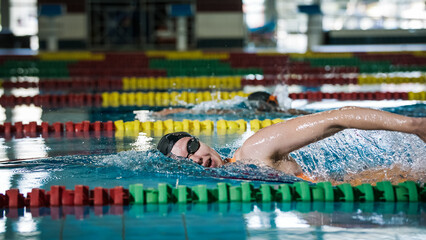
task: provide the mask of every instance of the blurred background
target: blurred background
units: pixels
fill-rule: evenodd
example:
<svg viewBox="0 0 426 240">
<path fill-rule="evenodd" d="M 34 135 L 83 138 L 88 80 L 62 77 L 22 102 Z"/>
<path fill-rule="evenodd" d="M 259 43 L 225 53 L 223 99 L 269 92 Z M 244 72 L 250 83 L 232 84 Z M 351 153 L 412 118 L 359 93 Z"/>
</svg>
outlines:
<svg viewBox="0 0 426 240">
<path fill-rule="evenodd" d="M 52 51 L 63 50 L 98 50 L 102 51 L 119 50 L 142 50 L 243 49 L 248 51 L 256 49 L 271 49 L 282 52 L 328 51 L 342 49 L 341 51 L 357 51 L 359 46 L 373 45 L 379 44 L 382 48 L 398 45 L 399 50 L 423 50 L 426 42 L 426 9 L 424 0 L 280 0 L 128 0 L 0 0 L 1 18 L 0 49 L 19 49 L 35 51 L 42 50 Z"/>
</svg>

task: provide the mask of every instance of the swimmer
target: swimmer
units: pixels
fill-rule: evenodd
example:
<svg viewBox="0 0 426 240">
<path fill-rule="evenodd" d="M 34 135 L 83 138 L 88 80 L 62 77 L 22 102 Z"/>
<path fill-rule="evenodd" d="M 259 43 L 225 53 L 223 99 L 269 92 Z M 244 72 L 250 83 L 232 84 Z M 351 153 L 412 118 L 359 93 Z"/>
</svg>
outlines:
<svg viewBox="0 0 426 240">
<path fill-rule="evenodd" d="M 383 111 L 356 107 L 344 107 L 342 108 L 298 117 L 279 123 L 269 126 L 260 130 L 246 140 L 239 149 L 237 149 L 232 158 L 222 159 L 217 152 L 194 136 L 184 132 L 169 133 L 162 137 L 157 146 L 157 149 L 166 156 L 174 159 L 187 158 L 205 167 L 219 167 L 228 163 L 238 161 L 247 162 L 256 160 L 285 173 L 291 175 L 310 181 L 314 181 L 303 173 L 302 169 L 290 155 L 291 152 L 309 144 L 331 136 L 345 129 L 352 128 L 364 130 L 384 130 L 401 132 L 415 134 L 426 143 L 426 118 L 416 118 L 399 115 Z"/>
<path fill-rule="evenodd" d="M 259 91 L 250 94 L 247 98 L 249 106 L 244 107 L 247 108 L 254 109 L 256 112 L 256 114 L 260 114 L 263 112 L 278 112 L 285 113 L 293 115 L 304 115 L 309 113 L 305 111 L 294 109 L 289 109 L 284 111 L 280 109 L 276 96 L 275 96 L 263 91 Z M 165 109 L 161 111 L 153 113 L 154 115 L 161 116 L 166 116 L 172 114 L 181 113 L 183 112 L 188 113 L 192 113 L 193 111 L 189 109 L 185 108 L 174 108 L 172 109 Z M 235 113 L 240 109 L 212 109 L 205 112 L 205 114 L 220 114 L 231 113 Z"/>
</svg>

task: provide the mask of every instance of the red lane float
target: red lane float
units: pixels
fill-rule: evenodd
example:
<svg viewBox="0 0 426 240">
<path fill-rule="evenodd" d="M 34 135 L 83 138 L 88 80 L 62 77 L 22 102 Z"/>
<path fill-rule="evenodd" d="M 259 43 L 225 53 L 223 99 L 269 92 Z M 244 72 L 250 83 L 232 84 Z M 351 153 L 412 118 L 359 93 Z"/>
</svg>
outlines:
<svg viewBox="0 0 426 240">
<path fill-rule="evenodd" d="M 66 189 L 65 186 L 56 186 L 51 186 L 50 192 L 37 188 L 32 189 L 27 195 L 26 197 L 16 189 L 11 189 L 6 191 L 6 195 L 0 194 L 0 207 L 5 208 L 41 207 L 77 206 L 88 206 L 86 205 L 94 206 L 117 205 L 129 205 L 130 199 L 130 195 L 129 190 L 119 186 L 109 189 L 101 187 L 96 187 L 91 191 L 88 186 L 80 185 L 76 185 L 74 190 Z"/>
<path fill-rule="evenodd" d="M 19 189 L 11 189 L 6 191 L 7 202 L 6 205 L 7 206 L 10 208 L 21 208 L 25 206 L 26 200 L 24 196 L 19 191 Z"/>
<path fill-rule="evenodd" d="M 308 91 L 303 93 L 293 93 L 289 94 L 289 97 L 294 100 L 301 99 L 306 99 L 310 101 L 320 101 L 324 99 L 335 99 L 343 101 L 354 100 L 397 100 L 399 99 L 404 100 L 408 100 L 408 93 L 404 92 L 353 92 L 349 93 L 345 92 L 330 93 L 318 92 L 312 92 Z"/>
<path fill-rule="evenodd" d="M 76 185 L 75 188 L 74 195 L 74 199 L 73 204 L 77 206 L 89 205 L 90 201 L 89 200 L 90 193 L 89 188 L 88 186 L 80 185 Z"/>
<path fill-rule="evenodd" d="M 6 107 L 12 107 L 18 105 L 27 105 L 34 104 L 35 106 L 39 106 L 49 108 L 72 107 L 80 107 L 84 106 L 89 107 L 100 107 L 102 104 L 102 94 L 74 94 L 56 95 L 52 95 L 48 94 L 46 95 L 38 95 L 31 97 L 19 97 L 7 95 L 0 96 L 0 105 Z"/>
<path fill-rule="evenodd" d="M 298 76 L 294 76 L 282 77 L 275 75 L 265 75 L 261 78 L 242 78 L 241 83 L 242 86 L 252 85 L 259 86 L 270 86 L 278 84 L 295 85 L 299 85 L 303 86 L 312 87 L 320 86 L 326 84 L 339 85 L 358 84 L 358 77 L 345 77 L 339 76 L 331 77 L 327 77 L 323 74 L 303 74 Z"/>
<path fill-rule="evenodd" d="M 22 122 L 16 122 L 13 124 L 9 122 L 0 125 L 0 135 L 9 137 L 14 136 L 20 138 L 25 136 L 29 136 L 34 137 L 38 134 L 41 134 L 43 136 L 47 136 L 51 133 L 58 135 L 65 133 L 78 133 L 101 132 L 111 132 L 115 131 L 114 123 L 111 121 L 103 122 L 97 121 L 92 123 L 88 121 L 84 121 L 80 123 L 68 122 L 64 123 L 56 122 L 50 125 L 48 122 L 43 122 L 39 125 L 35 122 L 31 122 L 27 124 L 23 124 Z"/>
<path fill-rule="evenodd" d="M 29 198 L 29 206 L 32 207 L 46 207 L 50 205 L 49 199 L 49 195 L 45 193 L 45 190 L 36 188 L 35 188 L 33 189 L 32 189 L 31 193 L 28 193 L 27 198 Z"/>
<path fill-rule="evenodd" d="M 14 82 L 6 81 L 1 84 L 4 89 L 19 88 L 38 88 L 42 91 L 51 91 L 66 90 L 72 92 L 82 92 L 105 91 L 113 91 L 122 89 L 122 77 L 93 77 L 89 78 L 81 77 L 76 77 L 68 79 L 40 79 L 39 82 L 30 82 L 26 81 L 18 82 Z"/>
</svg>

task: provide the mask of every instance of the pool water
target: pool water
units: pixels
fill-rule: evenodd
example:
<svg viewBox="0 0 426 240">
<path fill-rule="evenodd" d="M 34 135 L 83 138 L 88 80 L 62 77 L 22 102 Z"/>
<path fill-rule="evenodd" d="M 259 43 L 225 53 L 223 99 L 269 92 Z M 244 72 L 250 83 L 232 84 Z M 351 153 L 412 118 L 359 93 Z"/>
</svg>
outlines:
<svg viewBox="0 0 426 240">
<path fill-rule="evenodd" d="M 254 203 L 142 205 L 94 207 L 57 207 L 34 209 L 7 209 L 2 211 L 0 221 L 0 239 L 165 239 L 217 239 L 225 237 L 231 239 L 383 239 L 426 239 L 426 203 L 311 203 L 295 202 L 291 203 Z M 157 187 L 158 183 L 167 183 L 173 186 L 181 185 L 192 186 L 202 184 L 212 188 L 219 182 L 226 182 L 236 186 L 245 181 L 250 181 L 256 186 L 265 183 L 291 183 L 301 180 L 268 168 L 251 164 L 234 163 L 219 169 L 206 169 L 189 161 L 177 161 L 165 158 L 154 149 L 162 134 L 142 133 L 136 136 L 118 136 L 114 133 L 90 134 L 71 134 L 43 137 L 2 138 L 0 152 L 0 192 L 4 193 L 8 189 L 17 188 L 24 194 L 35 188 L 49 189 L 54 185 L 62 185 L 69 189 L 81 184 L 91 188 L 100 187 L 128 186 L 135 183 L 143 183 L 145 187 Z M 424 143 L 418 137 L 407 134 L 379 131 L 346 130 L 332 137 L 295 151 L 292 155 L 309 174 L 329 179 L 338 179 L 346 174 L 358 172 L 364 169 L 397 164 L 424 173 L 426 151 Z M 60 109 L 43 110 L 39 118 L 43 121 L 100 121 L 124 119 L 133 121 L 137 116 L 137 109 L 81 109 L 66 108 Z M 243 118 L 248 121 L 254 118 L 266 119 L 295 117 L 288 114 L 272 113 L 254 116 L 251 110 L 225 115 L 204 113 L 201 105 L 196 112 L 185 112 L 167 116 L 157 116 L 151 112 L 145 112 L 143 117 L 151 119 L 182 119 L 217 120 L 223 118 L 230 120 Z M 244 139 L 254 133 L 248 130 L 244 133 L 201 135 L 200 139 L 213 147 L 224 157 L 229 157 Z M 405 102 L 397 101 L 389 104 L 384 110 L 409 116 L 426 117 L 426 104 L 418 102 Z M 338 102 L 330 102 L 323 108 L 307 104 L 302 109 L 311 113 L 336 108 Z M 17 116 L 20 110 L 15 110 L 6 117 Z M 423 174 L 416 181 L 425 181 Z"/>
<path fill-rule="evenodd" d="M 4 239 L 89 239 L 94 237 L 98 239 L 201 239 L 219 239 L 223 237 L 235 239 L 391 239 L 424 239 L 425 233 L 424 218 L 425 204 L 413 203 L 397 206 L 393 203 L 367 204 L 356 205 L 345 203 L 328 203 L 324 206 L 315 206 L 315 210 L 303 203 L 293 204 L 275 204 L 265 205 L 241 203 L 239 204 L 209 204 L 188 206 L 184 205 L 143 206 L 135 205 L 121 209 L 110 209 L 113 207 L 102 207 L 98 208 L 82 207 L 71 209 L 67 209 L 68 215 L 60 215 L 61 209 L 52 209 L 43 217 L 33 217 L 28 213 L 24 212 L 22 217 L 7 219 L 4 224 L 7 230 L 3 235 Z"/>
</svg>

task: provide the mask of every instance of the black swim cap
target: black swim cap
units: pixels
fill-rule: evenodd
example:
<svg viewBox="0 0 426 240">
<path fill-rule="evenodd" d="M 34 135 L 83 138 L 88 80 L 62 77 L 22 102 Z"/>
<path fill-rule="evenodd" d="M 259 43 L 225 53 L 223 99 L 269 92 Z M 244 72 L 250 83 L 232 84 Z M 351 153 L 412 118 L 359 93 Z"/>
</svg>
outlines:
<svg viewBox="0 0 426 240">
<path fill-rule="evenodd" d="M 163 136 L 160 140 L 157 146 L 157 149 L 166 156 L 170 156 L 169 155 L 175 143 L 179 140 L 185 137 L 192 137 L 192 135 L 186 132 L 173 132 L 175 133 L 170 133 Z"/>
<path fill-rule="evenodd" d="M 266 92 L 261 91 L 259 92 L 255 92 L 249 95 L 248 97 L 248 101 L 251 107 L 259 111 L 269 112 L 273 111 L 277 111 L 278 103 L 275 97 L 275 96 L 272 95 Z"/>
<path fill-rule="evenodd" d="M 263 91 L 261 91 L 252 93 L 248 96 L 248 100 L 251 101 L 259 101 L 268 103 L 274 106 L 278 106 L 278 103 L 275 97 L 275 96 L 272 95 L 268 93 Z"/>
</svg>

